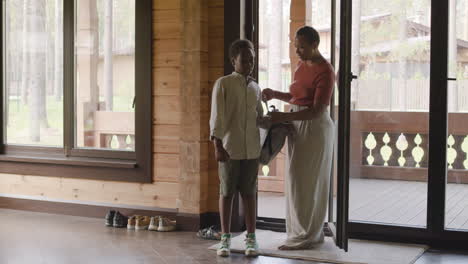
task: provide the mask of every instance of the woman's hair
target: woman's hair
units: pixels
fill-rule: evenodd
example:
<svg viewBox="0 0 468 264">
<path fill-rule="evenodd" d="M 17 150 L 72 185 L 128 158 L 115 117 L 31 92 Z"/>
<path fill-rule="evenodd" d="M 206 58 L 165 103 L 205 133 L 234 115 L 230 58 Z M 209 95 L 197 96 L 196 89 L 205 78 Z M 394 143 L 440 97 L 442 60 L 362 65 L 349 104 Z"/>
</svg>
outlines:
<svg viewBox="0 0 468 264">
<path fill-rule="evenodd" d="M 300 36 L 304 37 L 306 41 L 310 44 L 317 42 L 318 45 L 320 42 L 320 37 L 318 32 L 313 28 L 309 26 L 304 26 L 300 28 L 299 28 L 296 33 L 296 36 Z"/>
<path fill-rule="evenodd" d="M 254 46 L 251 41 L 244 39 L 239 39 L 235 41 L 230 45 L 229 54 L 229 56 L 231 60 L 237 58 L 237 57 L 241 52 L 242 50 L 246 49 L 250 49 L 255 52 L 254 47 Z"/>
</svg>

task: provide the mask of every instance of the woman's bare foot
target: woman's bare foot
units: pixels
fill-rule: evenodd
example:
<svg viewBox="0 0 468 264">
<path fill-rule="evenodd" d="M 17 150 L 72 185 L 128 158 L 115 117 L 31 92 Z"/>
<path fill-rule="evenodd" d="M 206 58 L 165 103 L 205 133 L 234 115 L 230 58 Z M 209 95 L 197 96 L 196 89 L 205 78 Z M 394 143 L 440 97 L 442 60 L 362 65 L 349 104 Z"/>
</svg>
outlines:
<svg viewBox="0 0 468 264">
<path fill-rule="evenodd" d="M 278 247 L 278 250 L 290 250 L 291 247 L 290 246 L 282 245 Z"/>
<path fill-rule="evenodd" d="M 293 246 L 282 245 L 277 248 L 280 250 L 299 250 L 310 249 L 311 247 L 310 245 L 304 244 L 303 245 Z"/>
</svg>

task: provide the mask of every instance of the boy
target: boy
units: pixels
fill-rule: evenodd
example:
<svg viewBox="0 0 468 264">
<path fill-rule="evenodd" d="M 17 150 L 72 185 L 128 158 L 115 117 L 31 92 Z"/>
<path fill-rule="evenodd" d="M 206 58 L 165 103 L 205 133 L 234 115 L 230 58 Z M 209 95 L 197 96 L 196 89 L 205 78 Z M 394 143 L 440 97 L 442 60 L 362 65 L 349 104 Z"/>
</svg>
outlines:
<svg viewBox="0 0 468 264">
<path fill-rule="evenodd" d="M 215 147 L 215 156 L 219 164 L 220 192 L 219 205 L 222 231 L 221 246 L 217 251 L 217 255 L 226 257 L 230 255 L 230 227 L 233 196 L 238 190 L 241 194 L 245 210 L 245 218 L 247 229 L 246 246 L 245 255 L 250 256 L 255 256 L 259 253 L 255 235 L 256 193 L 257 176 L 259 163 L 258 158 L 260 154 L 260 140 L 258 123 L 263 116 L 263 109 L 261 103 L 261 91 L 256 82 L 250 76 L 253 70 L 255 54 L 253 44 L 247 40 L 237 40 L 230 45 L 229 56 L 235 70 L 232 74 L 219 78 L 214 85 L 210 123 L 210 135 Z"/>
</svg>

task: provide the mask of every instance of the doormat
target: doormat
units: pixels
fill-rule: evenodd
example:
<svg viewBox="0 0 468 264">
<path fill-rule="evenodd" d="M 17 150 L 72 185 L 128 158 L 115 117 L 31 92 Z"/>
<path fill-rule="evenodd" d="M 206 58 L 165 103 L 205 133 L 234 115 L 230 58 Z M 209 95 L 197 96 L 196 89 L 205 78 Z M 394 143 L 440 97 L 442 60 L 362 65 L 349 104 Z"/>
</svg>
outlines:
<svg viewBox="0 0 468 264">
<path fill-rule="evenodd" d="M 429 247 L 424 245 L 393 243 L 350 239 L 348 242 L 348 253 L 336 247 L 332 238 L 326 237 L 323 244 L 313 249 L 305 250 L 283 251 L 277 249 L 286 238 L 286 233 L 282 233 L 265 230 L 257 230 L 256 233 L 259 250 L 260 255 L 284 258 L 306 260 L 329 263 L 350 264 L 413 264 Z M 245 237 L 245 233 L 231 239 L 231 252 L 243 253 L 245 248 L 244 241 Z M 210 247 L 209 249 L 214 250 L 218 248 L 217 244 Z"/>
</svg>

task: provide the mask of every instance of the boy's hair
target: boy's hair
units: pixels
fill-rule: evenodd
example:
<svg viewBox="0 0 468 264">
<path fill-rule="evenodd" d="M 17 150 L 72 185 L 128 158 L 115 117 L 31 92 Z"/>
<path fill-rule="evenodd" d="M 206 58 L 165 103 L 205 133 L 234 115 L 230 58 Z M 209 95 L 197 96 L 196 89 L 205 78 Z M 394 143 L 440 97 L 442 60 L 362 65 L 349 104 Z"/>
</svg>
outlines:
<svg viewBox="0 0 468 264">
<path fill-rule="evenodd" d="M 231 44 L 229 50 L 229 56 L 231 60 L 237 58 L 237 57 L 241 52 L 242 50 L 246 49 L 250 49 L 255 52 L 254 46 L 252 42 L 248 40 L 244 39 L 238 39 Z"/>
<path fill-rule="evenodd" d="M 304 37 L 309 44 L 315 43 L 316 41 L 318 45 L 320 42 L 320 37 L 318 31 L 313 28 L 309 26 L 304 26 L 300 28 L 299 28 L 296 33 L 296 36 L 300 36 Z"/>
</svg>

